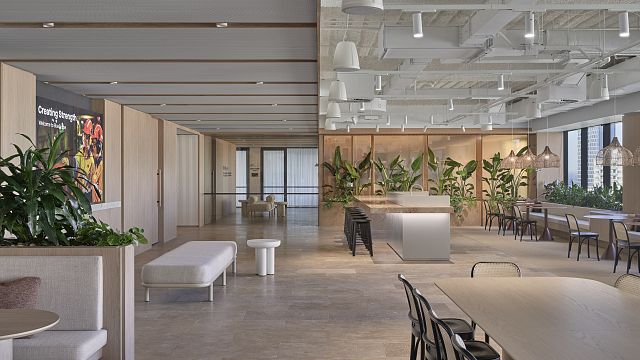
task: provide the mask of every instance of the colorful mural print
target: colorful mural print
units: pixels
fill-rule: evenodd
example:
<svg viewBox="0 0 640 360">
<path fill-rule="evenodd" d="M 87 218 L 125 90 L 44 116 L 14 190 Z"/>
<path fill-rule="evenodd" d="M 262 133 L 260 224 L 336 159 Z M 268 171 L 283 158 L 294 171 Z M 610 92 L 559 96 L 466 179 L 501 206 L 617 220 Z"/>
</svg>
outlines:
<svg viewBox="0 0 640 360">
<path fill-rule="evenodd" d="M 90 186 L 85 186 L 85 196 L 92 204 L 104 202 L 104 139 L 104 118 L 103 114 L 37 96 L 36 101 L 36 146 L 41 147 L 47 147 L 50 140 L 60 133 L 64 133 L 61 148 L 65 154 L 59 166 L 70 165 L 76 169 L 75 176 L 86 185 L 87 180 L 77 176 L 84 173 L 97 188 Z"/>
</svg>

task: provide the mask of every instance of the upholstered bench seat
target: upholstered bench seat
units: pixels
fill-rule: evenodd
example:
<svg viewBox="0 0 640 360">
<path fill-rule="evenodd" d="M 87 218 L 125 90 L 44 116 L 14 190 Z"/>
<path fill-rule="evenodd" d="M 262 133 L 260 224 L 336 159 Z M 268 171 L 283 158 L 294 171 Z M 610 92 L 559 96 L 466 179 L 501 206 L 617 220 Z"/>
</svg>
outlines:
<svg viewBox="0 0 640 360">
<path fill-rule="evenodd" d="M 209 301 L 213 301 L 213 283 L 221 274 L 223 278 L 223 285 L 226 285 L 226 268 L 233 264 L 233 271 L 236 272 L 236 264 L 237 244 L 232 241 L 192 241 L 184 244 L 173 250 L 166 253 L 144 265 L 142 269 L 142 284 L 146 291 L 145 296 L 145 301 L 149 301 L 149 288 L 157 287 L 168 288 L 199 287 L 209 287 Z"/>
<path fill-rule="evenodd" d="M 558 215 L 549 214 L 548 219 L 549 223 L 563 225 L 566 229 L 567 223 L 566 219 L 564 216 Z M 588 230 L 589 228 L 589 221 L 585 220 L 578 220 L 578 223 L 581 229 Z M 533 218 L 537 218 L 544 219 L 544 213 L 532 212 L 531 211 L 530 216 Z"/>
<path fill-rule="evenodd" d="M 72 360 L 87 360 L 100 359 L 102 354 L 101 349 L 106 345 L 107 339 L 107 331 L 103 330 L 91 331 L 46 331 L 14 342 L 13 350 L 15 359 L 61 360 L 59 359 Z"/>
</svg>

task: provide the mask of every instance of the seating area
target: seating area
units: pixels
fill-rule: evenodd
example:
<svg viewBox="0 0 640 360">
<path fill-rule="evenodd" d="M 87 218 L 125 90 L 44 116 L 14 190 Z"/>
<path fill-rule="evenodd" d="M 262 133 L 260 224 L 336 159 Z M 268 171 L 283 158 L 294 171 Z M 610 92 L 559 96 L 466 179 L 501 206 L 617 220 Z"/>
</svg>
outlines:
<svg viewBox="0 0 640 360">
<path fill-rule="evenodd" d="M 3 0 L 0 9 L 0 326 L 0 360 L 557 360 L 638 360 L 640 315 L 640 76 L 640 0 L 36 0 Z"/>
</svg>

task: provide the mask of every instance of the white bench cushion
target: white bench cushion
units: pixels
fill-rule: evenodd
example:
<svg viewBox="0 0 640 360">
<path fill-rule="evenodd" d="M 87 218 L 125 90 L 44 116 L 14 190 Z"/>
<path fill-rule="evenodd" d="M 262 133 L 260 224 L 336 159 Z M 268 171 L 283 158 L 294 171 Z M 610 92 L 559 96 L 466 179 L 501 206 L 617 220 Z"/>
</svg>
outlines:
<svg viewBox="0 0 640 360">
<path fill-rule="evenodd" d="M 142 283 L 149 285 L 174 284 L 210 284 L 234 261 L 237 251 L 237 244 L 232 241 L 192 241 L 184 244 L 144 265 L 142 269 Z"/>
<path fill-rule="evenodd" d="M 565 216 L 549 214 L 548 217 L 548 221 L 551 223 L 561 224 L 566 226 L 567 224 Z M 589 221 L 583 220 L 577 220 L 578 223 L 582 230 L 583 229 L 589 229 Z M 544 213 L 533 213 L 533 212 L 529 214 L 533 217 L 537 217 L 543 219 L 544 219 Z"/>
<path fill-rule="evenodd" d="M 107 331 L 103 330 L 96 331 L 46 331 L 27 338 L 19 339 L 14 340 L 13 344 L 14 360 L 30 360 L 34 359 L 43 360 L 84 360 L 96 358 L 95 354 L 100 351 L 106 345 L 107 339 Z"/>
</svg>

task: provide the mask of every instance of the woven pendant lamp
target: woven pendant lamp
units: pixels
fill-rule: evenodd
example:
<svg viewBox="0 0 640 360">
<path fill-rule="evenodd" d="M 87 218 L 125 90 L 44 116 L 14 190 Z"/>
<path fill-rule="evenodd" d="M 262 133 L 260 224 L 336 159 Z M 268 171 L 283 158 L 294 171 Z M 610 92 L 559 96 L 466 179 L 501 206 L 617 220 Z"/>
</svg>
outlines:
<svg viewBox="0 0 640 360">
<path fill-rule="evenodd" d="M 506 169 L 517 169 L 518 167 L 518 158 L 515 153 L 514 150 L 511 150 L 510 154 L 505 158 L 502 160 L 500 164 L 501 168 Z"/>
<path fill-rule="evenodd" d="M 528 145 L 526 150 L 523 154 L 519 156 L 516 162 L 517 163 L 516 167 L 521 169 L 536 168 L 537 156 L 531 151 L 530 146 L 529 148 Z"/>
<path fill-rule="evenodd" d="M 560 156 L 556 154 L 551 151 L 548 145 L 547 145 L 542 153 L 539 154 L 536 161 L 536 168 L 559 168 L 561 161 Z"/>
<path fill-rule="evenodd" d="M 634 154 L 628 149 L 621 145 L 617 137 L 615 137 L 610 144 L 599 151 L 596 157 L 596 165 L 609 166 L 634 166 Z"/>
</svg>

